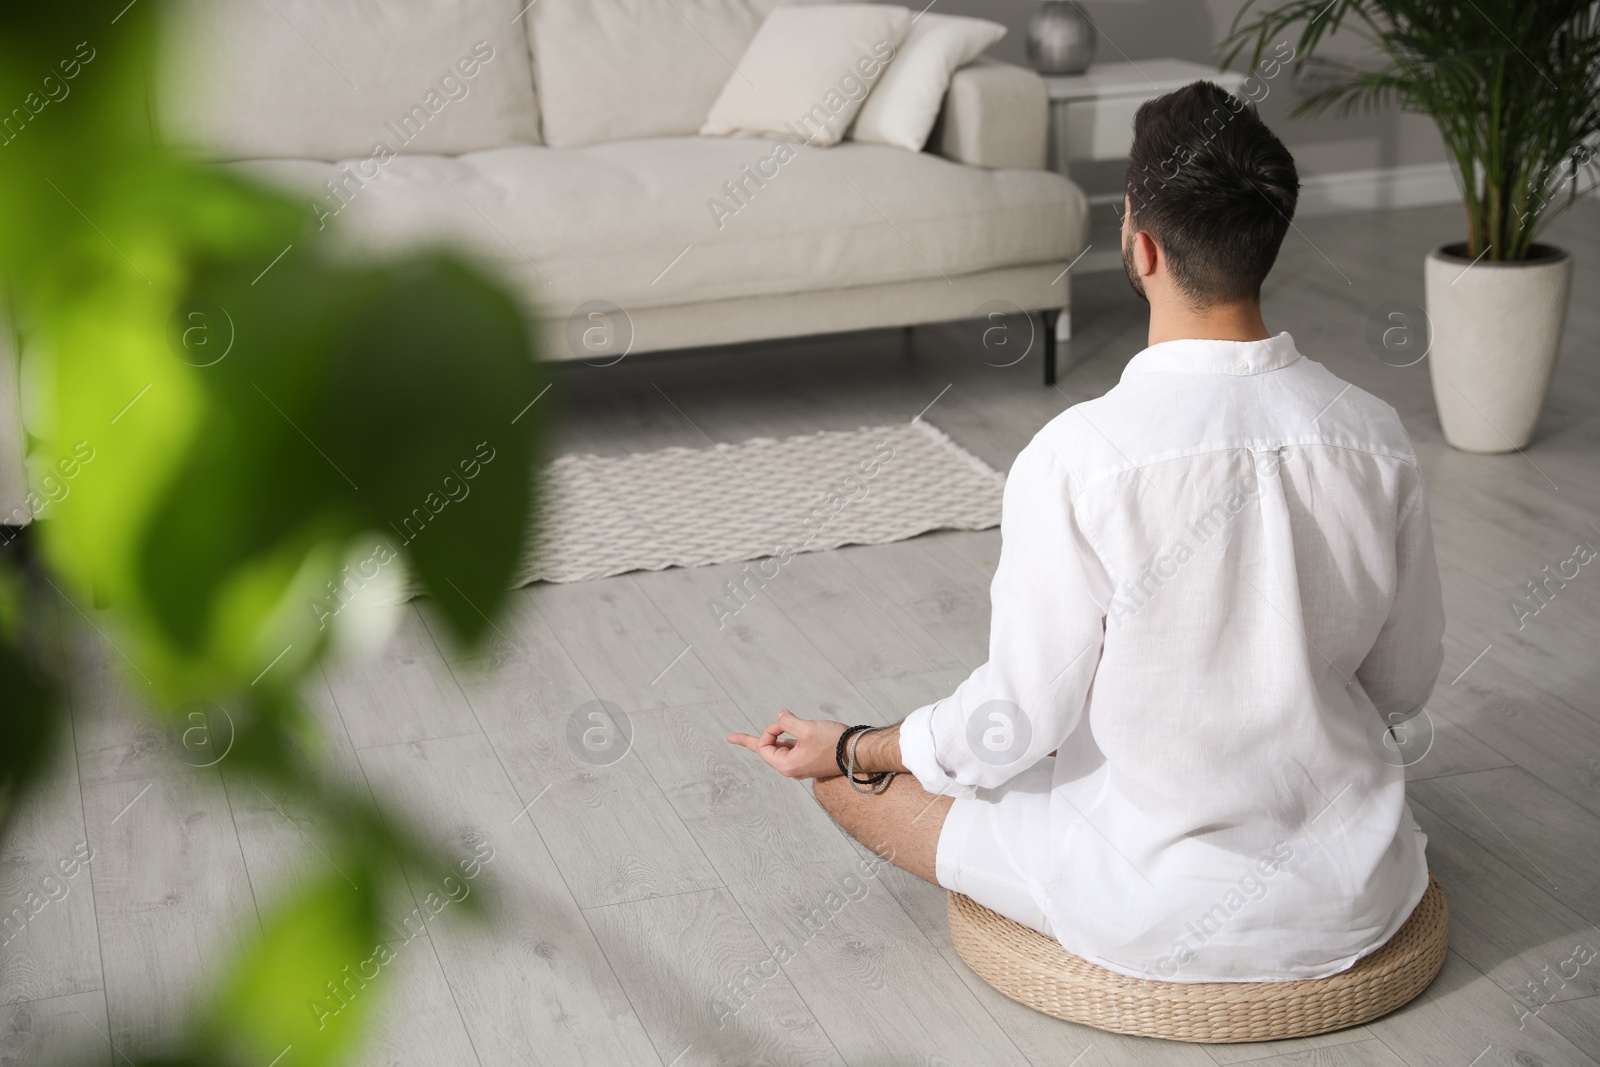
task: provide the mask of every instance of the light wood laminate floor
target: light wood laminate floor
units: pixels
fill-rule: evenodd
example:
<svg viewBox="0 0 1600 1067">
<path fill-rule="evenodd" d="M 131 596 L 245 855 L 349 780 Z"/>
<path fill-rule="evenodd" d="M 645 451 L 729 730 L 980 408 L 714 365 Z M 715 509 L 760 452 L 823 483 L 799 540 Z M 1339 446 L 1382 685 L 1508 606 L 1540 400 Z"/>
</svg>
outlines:
<svg viewBox="0 0 1600 1067">
<path fill-rule="evenodd" d="M 1421 257 L 1460 229 L 1455 207 L 1304 219 L 1289 236 L 1264 298 L 1270 326 L 1291 331 L 1304 352 L 1397 407 L 1416 441 L 1429 479 L 1448 614 L 1447 658 L 1430 711 L 1434 746 L 1410 770 L 1412 803 L 1452 906 L 1453 944 L 1443 975 L 1420 1000 L 1381 1022 L 1308 1041 L 1210 1048 L 1119 1037 L 1055 1021 L 1006 1001 L 967 971 L 950 947 L 941 891 L 890 869 L 862 876 L 859 851 L 813 803 L 806 786 L 781 779 L 721 740 L 729 729 L 762 726 L 777 707 L 852 721 L 891 721 L 947 691 L 983 659 L 998 532 L 950 533 L 795 558 L 723 629 L 711 608 L 737 566 L 645 573 L 519 592 L 489 648 L 459 655 L 417 604 L 377 662 L 328 667 L 306 696 L 326 728 L 333 773 L 377 792 L 442 841 L 481 833 L 494 845 L 486 920 L 477 926 L 445 913 L 397 948 L 380 985 L 383 1007 L 359 1062 L 377 1065 L 902 1065 L 1428 1067 L 1600 1067 L 1600 958 L 1573 970 L 1574 947 L 1600 952 L 1600 583 L 1588 568 L 1521 629 L 1511 604 L 1526 583 L 1600 532 L 1600 203 L 1570 213 L 1550 236 L 1577 255 L 1574 295 L 1558 375 L 1536 442 L 1523 454 L 1473 457 L 1442 444 L 1425 363 L 1398 369 L 1379 361 L 1364 341 L 1369 316 L 1387 300 L 1421 301 Z M 95 857 L 0 955 L 0 1064 L 112 1064 L 158 1052 L 277 893 L 337 862 L 314 845 L 317 813 L 293 809 L 219 766 L 197 769 L 141 718 L 116 653 L 84 629 L 71 689 L 73 730 L 49 789 L 33 801 L 0 863 L 0 905 L 7 912 L 83 841 Z M 919 328 L 908 352 L 898 330 L 562 368 L 539 414 L 560 413 L 560 448 L 609 454 L 926 418 L 1002 471 L 1037 429 L 1072 403 L 1104 393 L 1143 344 L 1143 308 L 1117 273 L 1076 280 L 1071 366 L 1056 389 L 1042 387 L 1037 351 L 1013 367 L 991 366 L 974 325 Z M 632 747 L 609 765 L 575 760 L 569 738 L 597 699 L 628 713 Z"/>
</svg>

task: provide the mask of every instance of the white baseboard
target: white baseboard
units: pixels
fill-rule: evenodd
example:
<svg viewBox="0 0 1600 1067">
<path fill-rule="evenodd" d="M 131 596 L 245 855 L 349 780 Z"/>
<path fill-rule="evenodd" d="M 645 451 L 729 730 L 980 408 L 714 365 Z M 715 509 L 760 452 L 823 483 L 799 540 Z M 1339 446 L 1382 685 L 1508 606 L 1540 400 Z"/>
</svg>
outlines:
<svg viewBox="0 0 1600 1067">
<path fill-rule="evenodd" d="M 1345 212 L 1444 204 L 1460 201 L 1460 194 L 1451 166 L 1444 162 L 1326 173 L 1303 177 L 1296 213 L 1297 217 L 1337 214 Z"/>
</svg>

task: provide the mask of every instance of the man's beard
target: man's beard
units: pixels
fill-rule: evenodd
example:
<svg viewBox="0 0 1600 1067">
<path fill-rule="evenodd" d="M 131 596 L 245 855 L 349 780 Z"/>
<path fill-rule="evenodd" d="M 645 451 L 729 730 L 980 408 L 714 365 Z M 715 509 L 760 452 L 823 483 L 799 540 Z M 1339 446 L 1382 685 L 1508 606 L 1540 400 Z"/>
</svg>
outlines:
<svg viewBox="0 0 1600 1067">
<path fill-rule="evenodd" d="M 1141 280 L 1133 262 L 1134 235 L 1130 233 L 1122 248 L 1122 257 L 1128 282 L 1137 295 L 1148 303 L 1148 298 Z"/>
</svg>

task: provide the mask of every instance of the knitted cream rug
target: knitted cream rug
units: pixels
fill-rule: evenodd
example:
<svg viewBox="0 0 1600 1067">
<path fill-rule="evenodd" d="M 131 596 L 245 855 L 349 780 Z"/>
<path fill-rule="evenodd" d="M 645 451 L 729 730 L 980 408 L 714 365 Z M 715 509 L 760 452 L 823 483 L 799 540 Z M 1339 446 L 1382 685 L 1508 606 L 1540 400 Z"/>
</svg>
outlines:
<svg viewBox="0 0 1600 1067">
<path fill-rule="evenodd" d="M 888 543 L 938 529 L 986 529 L 999 524 L 1004 477 L 921 419 L 906 424 L 781 438 L 759 438 L 701 449 L 677 447 L 618 457 L 571 455 L 558 458 L 542 472 L 542 532 L 520 567 L 513 584 L 578 581 L 635 571 L 698 566 L 825 550 L 845 545 Z"/>
</svg>

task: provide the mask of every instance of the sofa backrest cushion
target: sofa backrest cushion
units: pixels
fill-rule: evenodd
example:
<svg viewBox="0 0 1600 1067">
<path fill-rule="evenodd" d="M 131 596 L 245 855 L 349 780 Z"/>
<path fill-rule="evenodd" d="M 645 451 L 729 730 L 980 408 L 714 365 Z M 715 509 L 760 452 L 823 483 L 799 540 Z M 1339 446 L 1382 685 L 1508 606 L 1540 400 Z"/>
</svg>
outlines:
<svg viewBox="0 0 1600 1067">
<path fill-rule="evenodd" d="M 525 31 L 516 0 L 180 0 L 171 6 L 170 39 L 176 52 L 165 62 L 157 95 L 163 133 L 223 159 L 284 157 L 335 160 L 371 157 L 380 143 L 397 153 L 455 154 L 505 145 L 539 143 L 539 121 Z"/>
<path fill-rule="evenodd" d="M 527 15 L 542 114 L 543 134 L 548 145 L 567 147 L 638 138 L 694 135 L 699 131 L 717 97 L 770 10 L 786 2 L 814 2 L 818 0 L 537 0 Z"/>
</svg>

